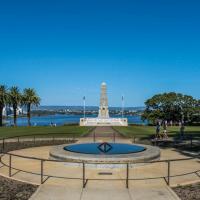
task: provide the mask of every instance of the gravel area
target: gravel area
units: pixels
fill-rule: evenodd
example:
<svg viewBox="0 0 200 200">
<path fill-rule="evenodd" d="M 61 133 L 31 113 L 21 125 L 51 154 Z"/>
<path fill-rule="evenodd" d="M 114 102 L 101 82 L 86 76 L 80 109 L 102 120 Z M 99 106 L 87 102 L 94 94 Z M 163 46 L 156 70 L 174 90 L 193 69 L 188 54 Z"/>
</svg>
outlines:
<svg viewBox="0 0 200 200">
<path fill-rule="evenodd" d="M 36 190 L 38 187 L 38 186 L 21 182 L 13 180 L 0 176 L 0 200 L 28 200 L 31 196 Z"/>
<path fill-rule="evenodd" d="M 77 141 L 78 140 L 68 139 L 60 139 L 60 140 L 58 139 L 54 140 L 42 139 L 38 139 L 35 141 L 27 141 L 13 142 L 5 143 L 4 148 L 4 152 L 8 152 L 10 151 L 22 149 L 27 148 L 43 146 L 55 145 L 66 144 L 73 143 Z M 2 152 L 2 144 L 0 144 L 0 149 Z"/>
<path fill-rule="evenodd" d="M 180 186 L 173 188 L 172 188 L 181 199 L 182 200 L 200 200 L 200 183 L 196 184 L 195 184 L 184 186 Z"/>
</svg>

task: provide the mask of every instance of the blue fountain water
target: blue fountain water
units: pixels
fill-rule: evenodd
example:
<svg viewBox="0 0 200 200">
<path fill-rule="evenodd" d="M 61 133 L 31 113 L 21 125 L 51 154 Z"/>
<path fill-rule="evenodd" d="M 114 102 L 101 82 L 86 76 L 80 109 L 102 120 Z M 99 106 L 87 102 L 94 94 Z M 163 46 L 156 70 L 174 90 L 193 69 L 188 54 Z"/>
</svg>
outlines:
<svg viewBox="0 0 200 200">
<path fill-rule="evenodd" d="M 130 144 L 118 143 L 83 143 L 81 144 L 77 144 L 69 145 L 64 147 L 64 150 L 77 153 L 89 154 L 104 155 L 109 155 L 124 154 L 137 153 L 146 150 L 146 148 L 142 146 L 134 145 Z"/>
</svg>

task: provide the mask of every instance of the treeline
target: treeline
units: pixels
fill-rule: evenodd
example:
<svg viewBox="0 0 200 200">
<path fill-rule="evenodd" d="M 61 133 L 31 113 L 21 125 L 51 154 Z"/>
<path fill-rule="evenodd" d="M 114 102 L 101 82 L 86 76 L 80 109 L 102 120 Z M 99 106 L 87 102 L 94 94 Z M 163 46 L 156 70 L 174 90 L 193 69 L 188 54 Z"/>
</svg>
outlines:
<svg viewBox="0 0 200 200">
<path fill-rule="evenodd" d="M 0 126 L 3 126 L 3 111 L 4 107 L 9 106 L 13 108 L 14 120 L 14 126 L 17 126 L 17 111 L 18 107 L 23 106 L 25 106 L 27 110 L 27 119 L 28 119 L 27 123 L 29 127 L 31 124 L 31 120 L 30 122 L 31 116 L 31 106 L 33 105 L 38 106 L 40 103 L 40 98 L 37 94 L 34 88 L 26 88 L 21 92 L 19 88 L 20 87 L 15 86 L 8 88 L 8 87 L 4 85 L 0 85 Z"/>
<path fill-rule="evenodd" d="M 153 97 L 149 99 L 145 102 L 146 108 L 142 116 L 142 119 L 147 119 L 151 124 L 155 124 L 158 120 L 171 122 L 176 123 L 180 123 L 195 124 L 200 123 L 200 100 L 198 99 L 193 98 L 192 96 L 186 95 L 180 93 L 170 92 L 171 93 L 166 93 L 154 95 Z"/>
</svg>

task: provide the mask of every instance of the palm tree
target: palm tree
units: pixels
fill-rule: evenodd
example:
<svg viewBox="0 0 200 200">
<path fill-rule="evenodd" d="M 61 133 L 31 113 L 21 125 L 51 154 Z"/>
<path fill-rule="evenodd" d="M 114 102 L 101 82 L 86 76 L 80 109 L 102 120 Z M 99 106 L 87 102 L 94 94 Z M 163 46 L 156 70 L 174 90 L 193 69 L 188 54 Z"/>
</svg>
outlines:
<svg viewBox="0 0 200 200">
<path fill-rule="evenodd" d="M 22 96 L 18 87 L 16 86 L 14 86 L 10 88 L 9 95 L 9 104 L 13 107 L 14 117 L 14 126 L 17 126 L 17 109 L 20 104 L 21 104 Z"/>
<path fill-rule="evenodd" d="M 8 102 L 8 94 L 7 87 L 4 85 L 0 85 L 0 127 L 3 126 L 3 109 L 6 105 Z"/>
<path fill-rule="evenodd" d="M 37 94 L 35 90 L 31 88 L 26 88 L 25 90 L 24 88 L 23 95 L 23 101 L 22 99 L 23 104 L 27 107 L 27 112 L 28 126 L 31 126 L 31 121 L 30 123 L 31 115 L 31 106 L 33 105 L 38 106 L 40 103 L 40 98 Z"/>
</svg>

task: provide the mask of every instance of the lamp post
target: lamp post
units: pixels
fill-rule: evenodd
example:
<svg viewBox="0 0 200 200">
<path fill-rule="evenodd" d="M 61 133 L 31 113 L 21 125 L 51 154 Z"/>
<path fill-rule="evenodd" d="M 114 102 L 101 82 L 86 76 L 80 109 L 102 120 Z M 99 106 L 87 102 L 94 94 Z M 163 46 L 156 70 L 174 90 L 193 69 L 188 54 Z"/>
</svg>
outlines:
<svg viewBox="0 0 200 200">
<path fill-rule="evenodd" d="M 84 95 L 83 99 L 83 103 L 84 115 L 84 120 L 85 118 L 85 103 L 86 105 L 85 100 L 86 99 Z"/>
<path fill-rule="evenodd" d="M 122 119 L 124 116 L 124 96 L 122 94 Z"/>
</svg>

